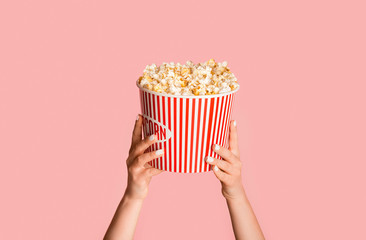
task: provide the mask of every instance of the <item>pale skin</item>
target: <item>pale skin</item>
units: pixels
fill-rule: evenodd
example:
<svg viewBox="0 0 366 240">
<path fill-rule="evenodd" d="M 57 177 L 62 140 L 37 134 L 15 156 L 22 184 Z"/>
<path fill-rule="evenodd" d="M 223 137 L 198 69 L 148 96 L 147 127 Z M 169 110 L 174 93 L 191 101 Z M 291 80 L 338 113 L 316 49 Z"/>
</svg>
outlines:
<svg viewBox="0 0 366 240">
<path fill-rule="evenodd" d="M 147 148 L 157 140 L 157 136 L 153 135 L 142 140 L 142 119 L 138 115 L 132 135 L 132 141 L 128 157 L 126 161 L 128 170 L 128 183 L 123 197 L 117 209 L 109 227 L 104 237 L 104 240 L 132 240 L 142 205 L 148 193 L 148 187 L 152 177 L 157 175 L 164 171 L 150 167 L 148 162 L 162 155 L 164 150 L 147 153 L 143 153 Z M 240 159 L 237 130 L 235 121 L 231 121 L 230 125 L 229 142 L 229 149 L 213 144 L 212 149 L 223 158 L 223 160 L 207 157 L 205 159 L 213 168 L 213 172 L 221 183 L 221 192 L 226 201 L 230 215 L 235 238 L 238 240 L 263 240 L 264 236 L 247 197 L 242 183 L 241 172 L 241 168 L 242 164 Z"/>
</svg>

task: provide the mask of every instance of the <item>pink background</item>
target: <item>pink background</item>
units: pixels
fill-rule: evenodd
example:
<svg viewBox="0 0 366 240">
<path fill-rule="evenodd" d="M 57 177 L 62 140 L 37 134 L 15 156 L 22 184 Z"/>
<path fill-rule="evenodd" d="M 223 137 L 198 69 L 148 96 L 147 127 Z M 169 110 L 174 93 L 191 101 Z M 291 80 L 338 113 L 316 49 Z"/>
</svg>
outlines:
<svg viewBox="0 0 366 240">
<path fill-rule="evenodd" d="M 178 1 L 39 1 L 22 1 L 0 1 L 0 239 L 101 239 L 109 223 L 126 185 L 125 161 L 130 143 L 130 136 L 136 115 L 139 111 L 138 90 L 134 83 L 147 64 L 169 61 L 184 62 L 189 59 L 198 62 L 213 58 L 219 61 L 227 60 L 241 85 L 234 107 L 234 117 L 238 124 L 245 187 L 267 239 L 366 239 L 365 222 L 366 99 L 365 95 L 366 67 L 365 1 Z M 164 173 L 153 179 L 136 231 L 136 239 L 233 239 L 229 215 L 217 180 L 211 172 L 200 174 L 182 174 Z"/>
</svg>

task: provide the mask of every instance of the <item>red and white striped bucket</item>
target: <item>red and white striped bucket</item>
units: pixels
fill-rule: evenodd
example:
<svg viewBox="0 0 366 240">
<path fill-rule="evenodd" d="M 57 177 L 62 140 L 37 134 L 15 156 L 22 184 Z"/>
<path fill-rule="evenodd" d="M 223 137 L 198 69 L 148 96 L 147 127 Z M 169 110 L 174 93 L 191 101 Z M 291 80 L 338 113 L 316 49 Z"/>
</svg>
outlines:
<svg viewBox="0 0 366 240">
<path fill-rule="evenodd" d="M 181 173 L 193 173 L 210 171 L 212 167 L 203 160 L 207 155 L 215 158 L 222 159 L 211 148 L 212 144 L 217 144 L 221 146 L 228 147 L 229 124 L 231 119 L 232 109 L 234 97 L 239 88 L 227 93 L 211 95 L 187 96 L 175 95 L 159 93 L 140 87 L 137 82 L 139 89 L 142 115 L 143 117 L 143 131 L 144 137 L 157 133 L 159 140 L 148 148 L 146 152 L 154 151 L 160 149 L 164 149 L 164 155 L 150 162 L 153 167 L 167 171 Z"/>
</svg>

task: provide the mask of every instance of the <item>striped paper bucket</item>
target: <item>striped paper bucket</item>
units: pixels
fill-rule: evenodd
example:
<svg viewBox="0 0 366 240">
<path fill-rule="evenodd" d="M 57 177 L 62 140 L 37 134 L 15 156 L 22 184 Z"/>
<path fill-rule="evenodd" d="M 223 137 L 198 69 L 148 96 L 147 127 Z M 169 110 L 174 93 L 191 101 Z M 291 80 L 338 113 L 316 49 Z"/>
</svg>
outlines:
<svg viewBox="0 0 366 240">
<path fill-rule="evenodd" d="M 164 155 L 150 162 L 153 167 L 167 171 L 181 173 L 193 173 L 210 171 L 212 167 L 204 161 L 205 156 L 209 156 L 221 159 L 211 148 L 212 144 L 218 144 L 221 146 L 228 147 L 229 124 L 231 119 L 232 109 L 234 97 L 239 88 L 227 93 L 211 95 L 193 96 L 186 96 L 158 93 L 141 87 L 137 84 L 139 88 L 141 108 L 143 119 L 143 133 L 144 137 L 157 133 L 158 137 L 158 141 L 149 147 L 146 152 L 154 151 L 160 149 L 164 149 Z"/>
</svg>

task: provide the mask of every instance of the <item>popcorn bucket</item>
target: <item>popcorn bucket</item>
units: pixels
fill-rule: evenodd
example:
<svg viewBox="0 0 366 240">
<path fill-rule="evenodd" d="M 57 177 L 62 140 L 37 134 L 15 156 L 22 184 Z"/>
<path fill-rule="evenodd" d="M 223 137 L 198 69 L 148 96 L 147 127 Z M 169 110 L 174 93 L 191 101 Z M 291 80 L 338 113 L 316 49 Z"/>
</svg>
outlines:
<svg viewBox="0 0 366 240">
<path fill-rule="evenodd" d="M 153 167 L 171 172 L 184 173 L 194 173 L 210 171 L 211 169 L 210 165 L 205 162 L 204 157 L 209 156 L 220 159 L 222 158 L 211 149 L 212 144 L 217 144 L 221 146 L 228 147 L 229 128 L 232 112 L 232 108 L 235 94 L 238 91 L 239 87 L 233 91 L 225 93 L 212 95 L 187 96 L 159 93 L 140 87 L 137 82 L 139 89 L 141 108 L 143 120 L 143 133 L 144 137 L 157 133 L 158 140 L 145 151 L 148 152 L 155 151 L 159 149 L 164 149 L 164 154 L 160 157 L 149 162 Z"/>
</svg>

